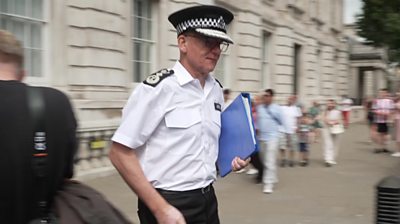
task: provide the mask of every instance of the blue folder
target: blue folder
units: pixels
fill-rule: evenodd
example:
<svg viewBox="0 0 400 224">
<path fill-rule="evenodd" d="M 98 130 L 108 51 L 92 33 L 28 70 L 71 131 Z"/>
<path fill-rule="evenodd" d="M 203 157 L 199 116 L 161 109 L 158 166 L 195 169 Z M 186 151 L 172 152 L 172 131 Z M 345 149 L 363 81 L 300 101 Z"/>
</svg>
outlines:
<svg viewBox="0 0 400 224">
<path fill-rule="evenodd" d="M 257 145 L 253 120 L 251 110 L 251 105 L 250 94 L 246 93 L 240 93 L 235 99 L 221 114 L 221 132 L 219 142 L 219 152 L 217 161 L 217 165 L 221 178 L 232 172 L 232 168 L 231 164 L 233 159 L 237 156 L 242 159 L 246 159 L 257 150 Z M 247 110 L 245 104 L 249 105 Z"/>
</svg>

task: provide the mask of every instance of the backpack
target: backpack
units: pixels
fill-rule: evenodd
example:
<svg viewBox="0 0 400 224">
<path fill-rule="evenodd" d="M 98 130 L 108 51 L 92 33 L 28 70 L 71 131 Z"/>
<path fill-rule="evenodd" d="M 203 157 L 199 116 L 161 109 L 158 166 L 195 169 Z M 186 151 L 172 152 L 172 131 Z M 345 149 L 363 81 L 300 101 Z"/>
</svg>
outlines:
<svg viewBox="0 0 400 224">
<path fill-rule="evenodd" d="M 28 107 L 30 111 L 34 126 L 34 145 L 32 153 L 32 161 L 31 161 L 34 177 L 37 181 L 38 185 L 36 190 L 38 200 L 36 204 L 40 213 L 36 219 L 30 221 L 29 224 L 120 224 L 126 224 L 131 223 L 110 203 L 98 192 L 92 188 L 77 181 L 69 180 L 64 181 L 62 187 L 53 198 L 53 203 L 51 209 L 47 200 L 48 185 L 45 183 L 48 179 L 48 153 L 46 143 L 46 132 L 44 122 L 44 118 L 45 112 L 44 108 L 45 104 L 41 89 L 32 87 L 29 87 L 27 92 L 28 94 Z"/>
</svg>

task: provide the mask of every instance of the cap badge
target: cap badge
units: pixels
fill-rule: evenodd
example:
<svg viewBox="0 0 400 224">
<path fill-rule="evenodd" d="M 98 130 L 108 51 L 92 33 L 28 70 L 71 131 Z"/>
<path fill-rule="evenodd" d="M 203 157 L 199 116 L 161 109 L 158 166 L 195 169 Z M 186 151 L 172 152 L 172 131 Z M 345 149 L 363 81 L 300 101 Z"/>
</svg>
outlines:
<svg viewBox="0 0 400 224">
<path fill-rule="evenodd" d="M 217 21 L 218 27 L 219 27 L 225 30 L 226 29 L 226 25 L 224 20 L 222 16 L 221 15 Z"/>
</svg>

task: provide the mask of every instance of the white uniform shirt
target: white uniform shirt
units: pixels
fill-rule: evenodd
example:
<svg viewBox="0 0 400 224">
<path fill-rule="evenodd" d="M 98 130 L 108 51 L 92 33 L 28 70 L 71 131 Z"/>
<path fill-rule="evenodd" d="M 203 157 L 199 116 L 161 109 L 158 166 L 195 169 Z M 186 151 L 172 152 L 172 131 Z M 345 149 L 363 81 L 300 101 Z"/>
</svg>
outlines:
<svg viewBox="0 0 400 224">
<path fill-rule="evenodd" d="M 166 78 L 154 87 L 142 83 L 133 92 L 123 110 L 122 123 L 113 136 L 112 140 L 136 150 L 137 154 L 146 177 L 154 187 L 167 190 L 182 191 L 206 187 L 216 179 L 216 161 L 218 154 L 218 146 L 221 122 L 221 108 L 223 108 L 223 96 L 222 89 L 215 79 L 209 75 L 205 83 L 204 90 L 201 86 L 199 80 L 193 78 L 178 60 L 173 68 L 174 74 Z"/>
</svg>

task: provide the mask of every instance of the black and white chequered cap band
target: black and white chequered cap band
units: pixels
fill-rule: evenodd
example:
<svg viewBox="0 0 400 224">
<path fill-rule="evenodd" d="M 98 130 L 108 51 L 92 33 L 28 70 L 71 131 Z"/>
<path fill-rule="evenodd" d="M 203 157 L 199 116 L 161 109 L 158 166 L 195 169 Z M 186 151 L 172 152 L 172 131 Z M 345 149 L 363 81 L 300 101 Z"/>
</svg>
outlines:
<svg viewBox="0 0 400 224">
<path fill-rule="evenodd" d="M 182 22 L 176 26 L 176 28 L 178 35 L 184 32 L 188 29 L 204 28 L 209 29 L 217 29 L 226 33 L 226 25 L 224 20 L 222 16 L 218 19 L 214 18 L 200 18 L 192 19 L 185 21 Z"/>
<path fill-rule="evenodd" d="M 182 9 L 178 11 L 171 14 L 168 18 L 172 25 L 176 28 L 178 36 L 188 31 L 192 30 L 206 36 L 214 38 L 220 39 L 229 43 L 233 43 L 232 39 L 227 35 L 227 27 L 233 19 L 233 15 L 230 11 L 218 6 L 208 5 L 201 5 Z"/>
</svg>

